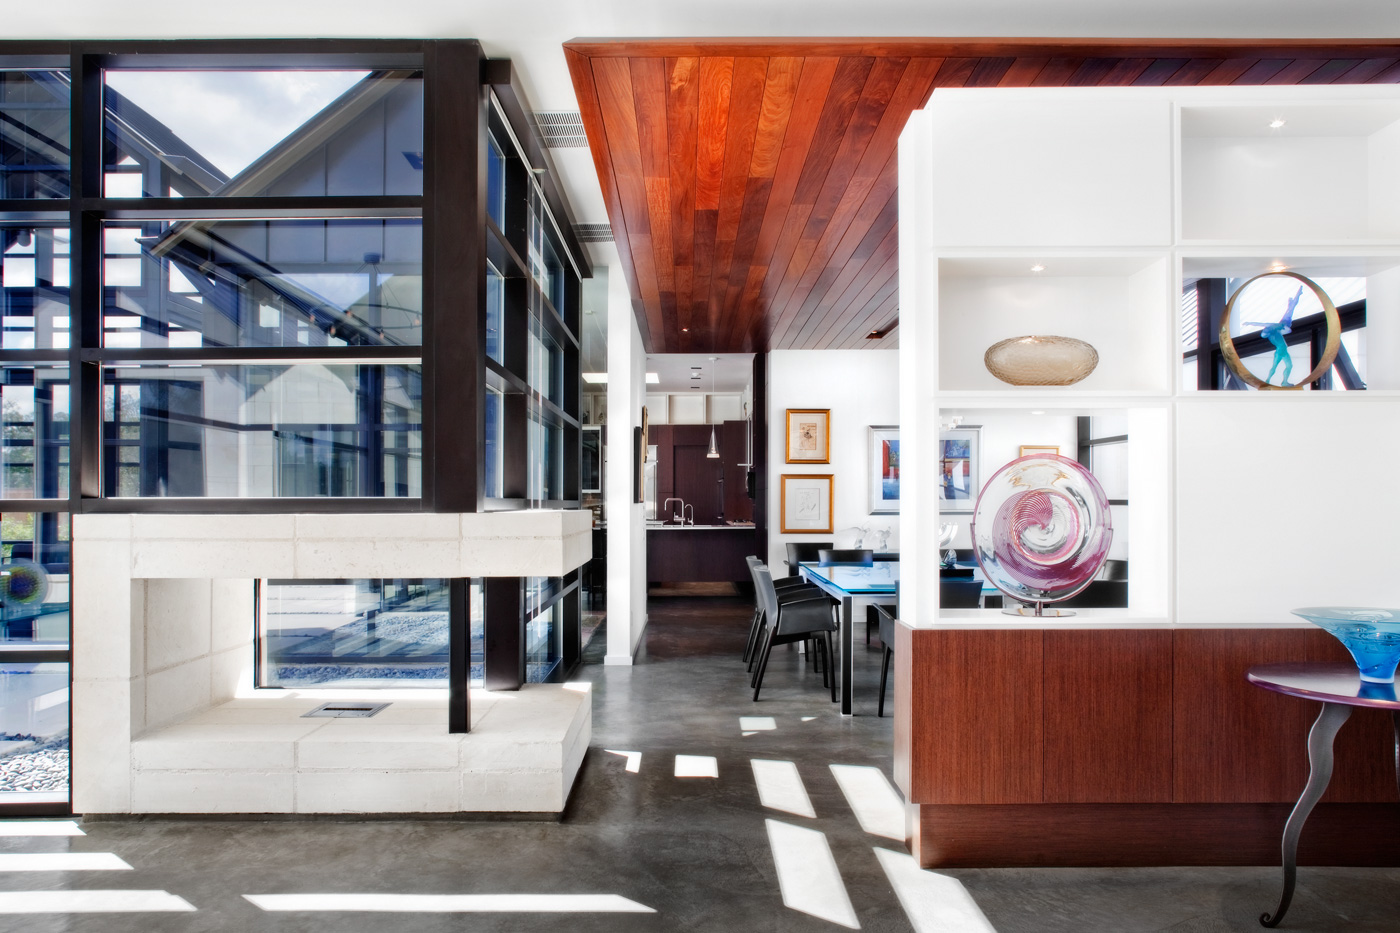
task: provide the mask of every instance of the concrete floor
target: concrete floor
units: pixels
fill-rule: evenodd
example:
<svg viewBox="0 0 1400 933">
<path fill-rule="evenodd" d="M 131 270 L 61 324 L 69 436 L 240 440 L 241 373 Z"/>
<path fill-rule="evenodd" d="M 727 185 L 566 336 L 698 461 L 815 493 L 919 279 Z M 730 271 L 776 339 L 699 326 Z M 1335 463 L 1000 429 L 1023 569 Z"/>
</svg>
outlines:
<svg viewBox="0 0 1400 933">
<path fill-rule="evenodd" d="M 601 638 L 592 644 L 578 678 L 595 682 L 593 743 L 563 821 L 556 823 L 423 821 L 86 823 L 77 837 L 0 836 L 0 856 L 37 853 L 115 853 L 132 871 L 0 871 L 0 907 L 40 896 L 14 892 L 159 891 L 182 897 L 195 910 L 176 913 L 0 913 L 0 931 L 135 933 L 139 931 L 522 931 L 560 927 L 572 931 L 806 931 L 842 926 L 814 915 L 844 887 L 854 921 L 862 930 L 1070 933 L 1220 933 L 1258 929 L 1257 916 L 1275 905 L 1278 869 L 989 870 L 919 873 L 897 892 L 886 867 L 907 858 L 900 843 L 861 828 L 867 805 L 839 786 L 831 765 L 889 771 L 892 721 L 874 717 L 880 650 L 856 642 L 856 717 L 843 719 L 802 657 L 784 648 L 776 651 L 759 704 L 751 703 L 740 660 L 750 608 L 739 598 L 654 597 L 645 653 L 634 668 L 603 667 Z M 617 894 L 655 913 L 370 913 L 344 910 L 347 900 L 294 911 L 264 911 L 245 895 L 320 894 Z M 1304 869 L 1286 931 L 1400 931 L 1400 869 Z M 792 762 L 816 817 L 786 814 L 761 804 L 751 761 Z M 785 855 L 820 881 L 820 861 L 802 862 L 830 849 L 826 882 L 787 876 L 787 905 L 775 869 L 774 824 L 805 833 L 803 850 Z M 677 755 L 715 758 L 718 778 L 675 777 Z M 772 728 L 756 728 L 739 717 L 772 717 Z M 535 897 L 525 907 L 547 906 Z"/>
</svg>

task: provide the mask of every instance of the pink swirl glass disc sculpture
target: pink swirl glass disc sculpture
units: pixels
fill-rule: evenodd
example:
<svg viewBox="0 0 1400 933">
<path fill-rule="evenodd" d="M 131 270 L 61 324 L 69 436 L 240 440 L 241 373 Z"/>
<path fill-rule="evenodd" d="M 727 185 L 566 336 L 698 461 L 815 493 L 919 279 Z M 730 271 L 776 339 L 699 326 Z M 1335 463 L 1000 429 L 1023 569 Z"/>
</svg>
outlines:
<svg viewBox="0 0 1400 933">
<path fill-rule="evenodd" d="M 1097 479 L 1076 461 L 1055 455 L 1030 455 L 1011 461 L 995 473 L 983 487 L 978 499 L 971 528 L 975 555 L 987 580 L 1012 599 L 1034 605 L 1034 610 L 1006 609 L 1008 614 L 1073 615 L 1068 610 L 1043 611 L 1043 604 L 1065 600 L 1087 587 L 1105 561 L 1113 536 L 1109 502 Z"/>
</svg>

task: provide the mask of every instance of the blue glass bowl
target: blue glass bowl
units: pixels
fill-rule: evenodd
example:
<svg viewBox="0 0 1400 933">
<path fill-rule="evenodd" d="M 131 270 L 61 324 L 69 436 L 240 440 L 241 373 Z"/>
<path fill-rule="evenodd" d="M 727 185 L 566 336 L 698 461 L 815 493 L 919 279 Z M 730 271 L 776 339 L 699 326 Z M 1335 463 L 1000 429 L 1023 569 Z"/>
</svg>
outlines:
<svg viewBox="0 0 1400 933">
<path fill-rule="evenodd" d="M 1311 607 L 1291 610 L 1293 613 L 1322 628 L 1340 640 L 1354 658 L 1362 681 L 1373 683 L 1394 684 L 1397 666 L 1400 662 L 1400 610 L 1363 607 Z"/>
</svg>

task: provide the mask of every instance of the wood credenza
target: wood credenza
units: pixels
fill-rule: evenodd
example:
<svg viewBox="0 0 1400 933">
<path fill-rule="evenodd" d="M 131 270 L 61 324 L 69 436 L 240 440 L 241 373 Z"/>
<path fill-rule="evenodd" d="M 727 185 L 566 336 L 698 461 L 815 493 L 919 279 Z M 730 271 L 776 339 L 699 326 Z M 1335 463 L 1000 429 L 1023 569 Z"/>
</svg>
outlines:
<svg viewBox="0 0 1400 933">
<path fill-rule="evenodd" d="M 916 628 L 900 623 L 895 644 L 895 777 L 909 804 L 909 845 L 923 867 L 1198 865 L 1263 865 L 1277 863 L 1283 823 L 1307 780 L 1306 738 L 1318 706 L 1250 686 L 1244 674 L 1250 666 L 1277 661 L 1350 660 L 1338 641 L 1316 628 Z M 1308 822 L 1299 851 L 1301 864 L 1400 865 L 1400 814 L 1391 719 L 1376 710 L 1358 710 L 1336 740 L 1336 767 L 1330 788 Z"/>
</svg>

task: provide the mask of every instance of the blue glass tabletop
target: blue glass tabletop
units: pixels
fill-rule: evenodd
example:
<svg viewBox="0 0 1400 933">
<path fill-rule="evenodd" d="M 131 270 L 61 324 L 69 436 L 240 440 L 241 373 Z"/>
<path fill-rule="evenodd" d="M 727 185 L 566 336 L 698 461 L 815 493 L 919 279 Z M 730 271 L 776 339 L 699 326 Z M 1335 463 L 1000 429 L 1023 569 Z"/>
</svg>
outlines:
<svg viewBox="0 0 1400 933">
<path fill-rule="evenodd" d="M 899 561 L 878 561 L 871 567 L 848 565 L 821 567 L 815 562 L 804 562 L 800 565 L 808 574 L 850 594 L 893 594 L 899 579 Z"/>
</svg>

